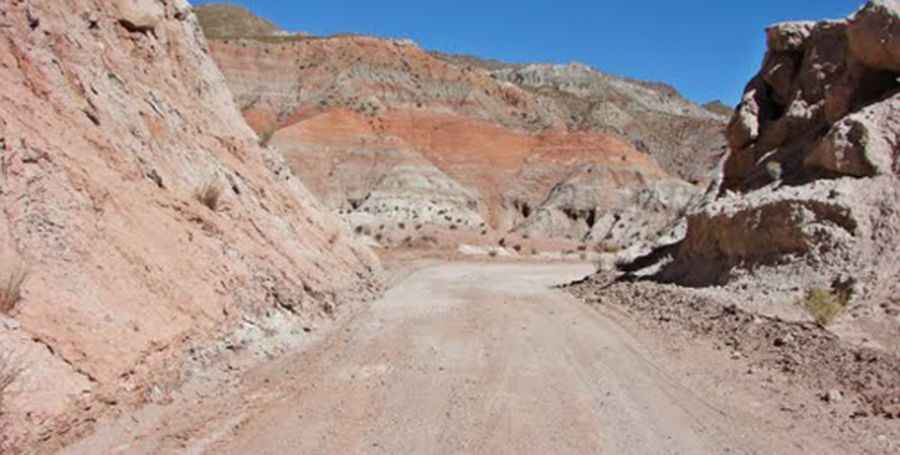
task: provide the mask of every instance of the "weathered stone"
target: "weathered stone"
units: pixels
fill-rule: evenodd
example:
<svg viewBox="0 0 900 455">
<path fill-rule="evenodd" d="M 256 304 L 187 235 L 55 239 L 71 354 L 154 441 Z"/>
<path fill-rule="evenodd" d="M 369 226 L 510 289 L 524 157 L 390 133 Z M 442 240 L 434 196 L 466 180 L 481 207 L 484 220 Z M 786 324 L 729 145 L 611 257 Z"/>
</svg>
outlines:
<svg viewBox="0 0 900 455">
<path fill-rule="evenodd" d="M 812 150 L 805 162 L 806 166 L 816 167 L 837 173 L 860 177 L 894 173 L 900 153 L 900 93 L 884 101 L 871 105 L 861 111 L 848 116 L 833 126 L 829 132 Z"/>
<path fill-rule="evenodd" d="M 900 3 L 896 0 L 871 0 L 849 19 L 848 39 L 853 57 L 867 66 L 874 69 L 890 71 L 900 76 Z"/>
<path fill-rule="evenodd" d="M 157 26 L 165 18 L 165 12 L 162 5 L 158 2 L 151 0 L 113 0 L 114 5 L 119 13 L 119 22 L 127 29 L 132 32 L 149 33 L 154 32 Z"/>
<path fill-rule="evenodd" d="M 761 121 L 766 118 L 766 114 L 771 110 L 770 94 L 762 78 L 755 78 L 748 84 L 736 113 L 732 118 L 727 130 L 728 144 L 731 150 L 740 150 L 746 147 L 758 139 L 760 133 Z"/>
<path fill-rule="evenodd" d="M 792 52 L 801 51 L 810 35 L 815 23 L 810 21 L 804 22 L 785 22 L 774 25 L 766 29 L 767 44 L 768 48 L 778 52 Z"/>
</svg>

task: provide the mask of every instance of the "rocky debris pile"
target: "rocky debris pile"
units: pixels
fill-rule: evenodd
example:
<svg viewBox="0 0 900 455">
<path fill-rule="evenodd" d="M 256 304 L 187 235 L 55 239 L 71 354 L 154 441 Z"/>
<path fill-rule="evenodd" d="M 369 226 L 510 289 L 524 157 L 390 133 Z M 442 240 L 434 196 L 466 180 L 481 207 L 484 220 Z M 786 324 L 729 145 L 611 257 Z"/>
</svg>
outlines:
<svg viewBox="0 0 900 455">
<path fill-rule="evenodd" d="M 592 305 L 616 305 L 636 314 L 643 320 L 664 330 L 686 331 L 693 336 L 701 336 L 716 340 L 720 348 L 730 352 L 732 358 L 748 361 L 751 365 L 747 374 L 759 374 L 769 371 L 779 372 L 789 377 L 791 381 L 802 382 L 809 387 L 811 397 L 825 400 L 834 405 L 840 404 L 840 408 L 848 418 L 882 417 L 893 419 L 900 417 L 900 357 L 877 349 L 850 347 L 836 336 L 809 322 L 790 322 L 743 310 L 730 299 L 716 293 L 648 282 L 618 282 L 615 276 L 601 274 L 566 288 L 572 294 Z"/>
<path fill-rule="evenodd" d="M 767 30 L 768 49 L 761 71 L 749 84 L 727 131 L 731 152 L 724 164 L 722 180 L 717 190 L 690 212 L 677 236 L 640 257 L 624 258 L 623 270 L 665 282 L 694 286 L 724 286 L 749 308 L 792 319 L 812 319 L 797 303 L 810 293 L 826 293 L 839 298 L 839 314 L 830 329 L 848 340 L 889 351 L 900 352 L 896 339 L 900 310 L 900 264 L 895 259 L 900 251 L 900 62 L 896 49 L 900 36 L 900 4 L 895 0 L 871 1 L 845 21 L 778 23 Z"/>
<path fill-rule="evenodd" d="M 515 227 L 514 232 L 532 236 L 548 233 L 555 237 L 563 237 L 600 245 L 607 251 L 621 250 L 634 243 L 653 238 L 678 216 L 678 211 L 687 207 L 691 200 L 701 194 L 698 188 L 679 179 L 671 178 L 652 178 L 637 170 L 584 165 L 572 171 L 559 183 L 552 188 L 542 204 L 536 207 L 534 214 Z"/>
<path fill-rule="evenodd" d="M 19 264 L 28 272 L 18 296 L 0 317 L 0 351 L 11 354 L 22 369 L 3 398 L 2 420 L 12 422 L 10 437 L 27 447 L 37 439 L 54 442 L 84 430 L 102 410 L 114 403 L 129 404 L 165 399 L 167 387 L 179 381 L 186 350 L 207 344 L 242 325 L 268 326 L 266 320 L 276 316 L 289 321 L 326 319 L 344 303 L 373 297 L 379 290 L 373 275 L 380 268 L 376 256 L 356 242 L 342 221 L 327 213 L 293 174 L 278 151 L 257 146 L 257 137 L 240 115 L 186 0 L 31 1 L 2 2 L 0 15 L 0 199 L 0 283 L 9 283 Z"/>
<path fill-rule="evenodd" d="M 423 224 L 470 230 L 482 228 L 486 225 L 479 212 L 477 196 L 463 187 L 430 164 L 424 163 L 420 165 L 404 165 L 392 167 L 385 172 L 358 203 L 354 203 L 346 211 L 346 217 L 352 226 L 370 228 L 387 220 L 394 223 Z"/>
</svg>

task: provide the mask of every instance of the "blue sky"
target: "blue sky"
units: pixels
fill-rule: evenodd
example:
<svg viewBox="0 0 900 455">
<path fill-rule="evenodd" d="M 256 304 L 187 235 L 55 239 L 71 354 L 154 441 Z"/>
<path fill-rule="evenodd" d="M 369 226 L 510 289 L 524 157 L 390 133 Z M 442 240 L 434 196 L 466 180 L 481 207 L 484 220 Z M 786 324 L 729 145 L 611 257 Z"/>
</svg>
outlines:
<svg viewBox="0 0 900 455">
<path fill-rule="evenodd" d="M 378 1 L 368 0 L 293 1 L 273 0 L 231 0 L 291 31 L 306 31 L 319 36 L 347 32 L 388 37 L 410 38 L 425 48 L 521 63 L 535 62 L 556 63 L 582 62 L 609 73 L 672 84 L 684 95 L 698 103 L 720 98 L 731 105 L 737 103 L 746 81 L 758 70 L 764 51 L 764 27 L 777 21 L 844 17 L 863 4 L 863 0 L 581 0 L 533 1 L 415 0 Z"/>
</svg>

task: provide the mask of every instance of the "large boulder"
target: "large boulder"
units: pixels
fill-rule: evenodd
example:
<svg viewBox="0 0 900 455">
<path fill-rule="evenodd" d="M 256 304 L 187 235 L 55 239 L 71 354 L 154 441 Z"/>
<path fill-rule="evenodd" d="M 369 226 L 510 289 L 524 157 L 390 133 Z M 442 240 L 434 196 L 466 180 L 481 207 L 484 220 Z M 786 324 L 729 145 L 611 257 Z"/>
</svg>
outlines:
<svg viewBox="0 0 900 455">
<path fill-rule="evenodd" d="M 867 106 L 859 111 L 847 116 L 832 126 L 828 133 L 814 145 L 805 159 L 804 166 L 826 170 L 836 174 L 860 177 L 882 174 L 900 173 L 898 155 L 900 148 L 900 92 L 883 101 Z"/>
<path fill-rule="evenodd" d="M 157 2 L 150 0 L 115 0 L 114 3 L 115 8 L 118 12 L 118 19 L 120 23 L 130 31 L 141 32 L 153 32 L 158 24 L 165 18 L 165 13 L 163 5 Z"/>
<path fill-rule="evenodd" d="M 848 37 L 851 50 L 854 58 L 871 68 L 900 74 L 900 3 L 896 0 L 873 0 L 868 3 L 851 18 L 849 22 Z"/>
</svg>

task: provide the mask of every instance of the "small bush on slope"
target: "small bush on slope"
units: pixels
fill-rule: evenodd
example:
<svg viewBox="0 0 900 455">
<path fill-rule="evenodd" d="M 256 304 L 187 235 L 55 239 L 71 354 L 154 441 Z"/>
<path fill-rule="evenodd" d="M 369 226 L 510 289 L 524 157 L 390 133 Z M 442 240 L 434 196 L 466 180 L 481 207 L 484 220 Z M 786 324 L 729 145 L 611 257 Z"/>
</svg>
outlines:
<svg viewBox="0 0 900 455">
<path fill-rule="evenodd" d="M 199 187 L 195 194 L 195 198 L 201 203 L 206 206 L 212 211 L 216 211 L 219 205 L 223 191 L 222 185 L 217 177 L 212 177 Z"/>
<path fill-rule="evenodd" d="M 0 312 L 4 313 L 8 313 L 14 309 L 16 304 L 21 300 L 22 287 L 28 275 L 27 269 L 22 266 L 14 266 L 12 270 L 2 275 L 3 282 L 0 285 Z"/>
<path fill-rule="evenodd" d="M 813 317 L 818 324 L 824 327 L 828 325 L 846 308 L 850 297 L 849 292 L 838 292 L 828 289 L 815 288 L 808 291 L 803 299 L 799 300 L 799 304 L 805 308 Z"/>
</svg>

